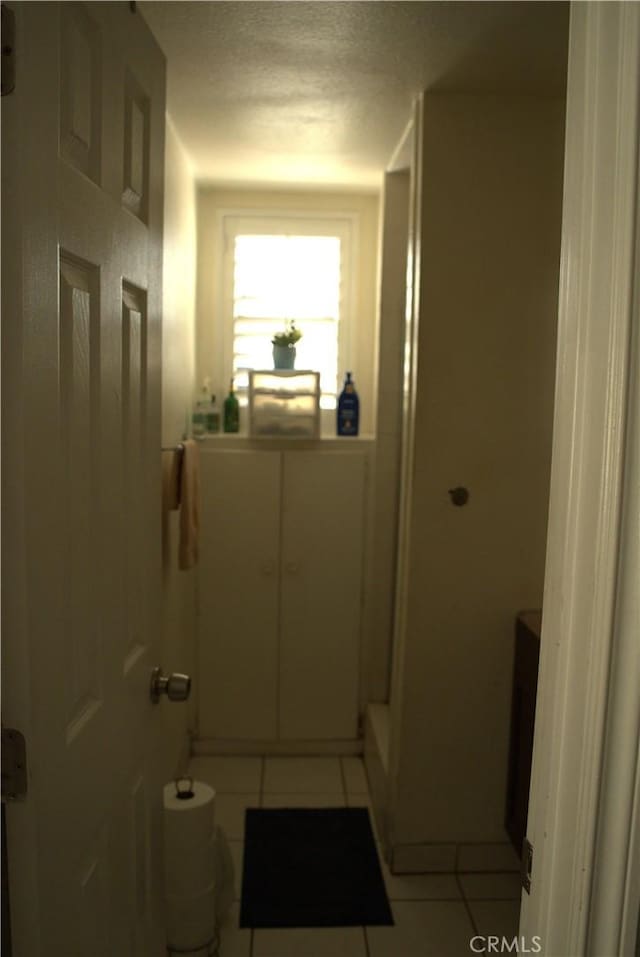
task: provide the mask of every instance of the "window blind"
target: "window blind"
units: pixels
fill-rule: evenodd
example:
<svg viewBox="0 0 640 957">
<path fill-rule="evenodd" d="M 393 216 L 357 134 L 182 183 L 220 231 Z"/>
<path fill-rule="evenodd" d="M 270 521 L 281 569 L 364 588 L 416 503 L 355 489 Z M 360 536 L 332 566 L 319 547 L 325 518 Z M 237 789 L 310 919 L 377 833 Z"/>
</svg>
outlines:
<svg viewBox="0 0 640 957">
<path fill-rule="evenodd" d="M 343 309 L 343 254 L 341 237 L 329 235 L 237 234 L 233 241 L 233 348 L 232 365 L 236 388 L 241 395 L 248 387 L 248 369 L 271 368 L 273 363 L 271 339 L 275 333 L 284 331 L 286 320 L 293 320 L 303 336 L 296 345 L 296 368 L 320 371 L 321 405 L 325 408 L 335 408 L 339 355 L 339 330 Z"/>
</svg>

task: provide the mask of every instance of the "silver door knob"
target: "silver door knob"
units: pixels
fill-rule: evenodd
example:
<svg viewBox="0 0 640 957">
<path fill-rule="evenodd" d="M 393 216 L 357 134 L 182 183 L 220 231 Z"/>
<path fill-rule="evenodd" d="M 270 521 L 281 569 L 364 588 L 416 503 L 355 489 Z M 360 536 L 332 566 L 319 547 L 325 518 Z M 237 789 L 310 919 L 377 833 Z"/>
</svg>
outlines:
<svg viewBox="0 0 640 957">
<path fill-rule="evenodd" d="M 150 688 L 150 698 L 153 703 L 158 703 L 162 694 L 166 694 L 170 701 L 185 701 L 189 698 L 191 683 L 191 677 L 180 673 L 173 673 L 168 676 L 163 675 L 161 667 L 155 667 L 152 672 Z"/>
</svg>

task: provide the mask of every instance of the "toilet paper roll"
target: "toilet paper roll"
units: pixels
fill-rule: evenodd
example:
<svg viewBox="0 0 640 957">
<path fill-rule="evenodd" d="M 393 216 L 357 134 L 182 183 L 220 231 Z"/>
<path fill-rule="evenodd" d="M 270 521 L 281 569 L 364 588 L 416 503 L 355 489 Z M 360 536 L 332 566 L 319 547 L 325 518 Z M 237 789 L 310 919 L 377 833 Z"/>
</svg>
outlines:
<svg viewBox="0 0 640 957">
<path fill-rule="evenodd" d="M 208 785 L 198 781 L 193 781 L 190 788 L 191 797 L 178 797 L 175 781 L 164 786 L 164 828 L 165 854 L 187 853 L 192 849 L 206 842 L 213 832 L 215 816 L 215 791 Z M 179 784 L 183 791 L 187 790 L 187 782 Z"/>
<path fill-rule="evenodd" d="M 201 893 L 209 886 L 217 883 L 216 871 L 217 851 L 213 833 L 201 843 L 185 853 L 183 848 L 165 849 L 165 892 L 168 897 L 191 897 Z"/>
<path fill-rule="evenodd" d="M 214 937 L 216 924 L 215 909 L 215 889 L 212 884 L 199 894 L 191 897 L 178 897 L 166 896 L 166 914 L 167 942 L 170 949 L 179 950 L 195 949 L 201 947 Z"/>
</svg>

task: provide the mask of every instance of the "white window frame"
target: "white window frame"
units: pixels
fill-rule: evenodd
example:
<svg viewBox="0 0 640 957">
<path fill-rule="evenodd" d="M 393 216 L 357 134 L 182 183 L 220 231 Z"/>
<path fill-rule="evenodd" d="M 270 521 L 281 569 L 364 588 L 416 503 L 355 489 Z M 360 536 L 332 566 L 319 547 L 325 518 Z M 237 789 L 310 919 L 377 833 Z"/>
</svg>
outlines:
<svg viewBox="0 0 640 957">
<path fill-rule="evenodd" d="M 216 274 L 217 304 L 214 327 L 213 381 L 227 389 L 231 378 L 233 362 L 233 262 L 234 240 L 236 235 L 281 235 L 338 236 L 341 243 L 341 271 L 340 318 L 338 324 L 338 363 L 336 393 L 340 391 L 340 377 L 351 365 L 351 349 L 356 337 L 353 324 L 356 320 L 356 258 L 359 235 L 359 218 L 358 214 L 333 211 L 274 209 L 223 209 L 218 211 L 216 228 L 218 255 Z"/>
</svg>

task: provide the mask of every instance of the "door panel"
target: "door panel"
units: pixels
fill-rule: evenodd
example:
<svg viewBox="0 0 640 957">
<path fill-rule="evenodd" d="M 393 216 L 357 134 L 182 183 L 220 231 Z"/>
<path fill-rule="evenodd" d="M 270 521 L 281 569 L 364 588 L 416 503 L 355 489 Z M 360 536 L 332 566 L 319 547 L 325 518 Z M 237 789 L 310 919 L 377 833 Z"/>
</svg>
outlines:
<svg viewBox="0 0 640 957">
<path fill-rule="evenodd" d="M 74 870 L 75 880 L 70 889 L 75 918 L 74 923 L 67 932 L 73 952 L 81 952 L 81 948 L 86 948 L 86 953 L 96 954 L 100 957 L 108 957 L 109 927 L 110 910 L 109 903 L 109 885 L 108 862 L 109 833 L 107 826 L 103 825 L 88 843 Z"/>
<path fill-rule="evenodd" d="M 149 174 L 149 132 L 150 102 L 137 82 L 132 72 L 127 72 L 125 84 L 124 137 L 124 168 L 122 202 L 124 206 L 143 221 L 147 222 L 148 208 Z"/>
<path fill-rule="evenodd" d="M 199 728 L 201 738 L 272 739 L 277 736 L 278 629 L 278 564 L 280 533 L 280 452 L 210 451 L 202 452 L 202 542 L 199 572 Z"/>
<path fill-rule="evenodd" d="M 281 589 L 280 702 L 280 736 L 287 739 L 351 739 L 357 737 L 360 629 L 361 622 L 365 459 L 363 453 L 301 451 L 284 455 Z"/>
<path fill-rule="evenodd" d="M 91 437 L 98 420 L 100 356 L 99 270 L 95 265 L 74 260 L 62 251 L 60 257 L 59 355 L 60 397 L 60 451 L 64 495 L 60 505 L 68 532 L 66 544 L 60 555 L 65 583 L 65 619 L 62 633 L 66 663 L 66 740 L 69 745 L 81 734 L 91 735 L 91 723 L 103 703 L 103 677 L 99 649 L 101 642 L 101 623 L 92 612 L 99 600 L 95 564 L 92 560 L 92 544 L 98 532 L 95 459 L 92 453 Z"/>
<path fill-rule="evenodd" d="M 6 808 L 15 955 L 65 957 L 163 954 L 160 851 L 161 789 L 159 780 L 160 714 L 149 702 L 148 683 L 158 652 L 160 593 L 160 399 L 159 382 L 164 93 L 164 59 L 143 22 L 126 4 L 15 3 L 20 50 L 15 102 L 3 114 L 3 199 L 7 180 L 13 190 L 11 221 L 3 220 L 3 241 L 13 249 L 11 273 L 3 270 L 3 363 L 15 370 L 3 388 L 3 423 L 14 440 L 2 479 L 16 517 L 3 532 L 4 588 L 22 596 L 10 609 L 10 629 L 3 632 L 3 688 L 21 688 L 3 699 L 3 721 L 27 730 L 30 775 L 28 801 Z M 131 74 L 145 97 L 146 117 L 136 141 L 136 162 L 143 170 L 144 223 L 122 206 L 125 172 L 125 95 Z"/>
<path fill-rule="evenodd" d="M 129 520 L 124 530 L 125 546 L 123 585 L 127 615 L 123 668 L 126 676 L 146 649 L 147 624 L 145 620 L 145 541 L 144 503 L 146 498 L 145 477 L 143 466 L 146 415 L 145 400 L 147 384 L 146 379 L 147 331 L 145 293 L 129 284 L 123 284 L 122 295 L 122 414 L 123 486 L 124 500 Z"/>
<path fill-rule="evenodd" d="M 100 59 L 101 37 L 95 22 L 90 18 L 81 3 L 65 3 L 61 11 L 61 67 L 60 86 L 60 153 L 68 162 L 95 182 L 99 182 L 100 164 L 100 136 L 102 116 L 100 97 Z"/>
</svg>

